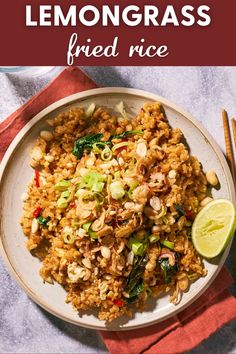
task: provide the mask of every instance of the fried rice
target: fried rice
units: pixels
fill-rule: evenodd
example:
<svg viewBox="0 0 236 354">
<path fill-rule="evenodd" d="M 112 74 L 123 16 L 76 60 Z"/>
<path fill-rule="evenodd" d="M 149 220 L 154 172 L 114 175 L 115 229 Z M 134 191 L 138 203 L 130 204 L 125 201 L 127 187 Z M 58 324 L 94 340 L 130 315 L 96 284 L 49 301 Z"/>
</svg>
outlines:
<svg viewBox="0 0 236 354">
<path fill-rule="evenodd" d="M 23 214 L 20 222 L 24 233 L 27 238 L 27 247 L 31 253 L 42 261 L 41 276 L 45 282 L 62 284 L 67 293 L 66 302 L 71 303 L 78 310 L 89 310 L 98 309 L 99 320 L 111 321 L 124 314 L 132 316 L 131 307 L 143 310 L 149 297 L 158 297 L 166 293 L 170 294 L 170 301 L 176 304 L 181 300 L 182 293 L 188 291 L 192 282 L 207 274 L 200 256 L 194 248 L 191 239 L 191 227 L 196 215 L 204 203 L 211 199 L 209 193 L 206 177 L 197 158 L 191 155 L 185 143 L 180 129 L 170 127 L 161 103 L 145 103 L 137 116 L 130 119 L 121 102 L 118 108 L 120 113 L 92 104 L 87 110 L 82 107 L 72 109 L 49 120 L 49 130 L 41 132 L 31 152 L 31 164 L 35 174 L 24 197 Z"/>
</svg>

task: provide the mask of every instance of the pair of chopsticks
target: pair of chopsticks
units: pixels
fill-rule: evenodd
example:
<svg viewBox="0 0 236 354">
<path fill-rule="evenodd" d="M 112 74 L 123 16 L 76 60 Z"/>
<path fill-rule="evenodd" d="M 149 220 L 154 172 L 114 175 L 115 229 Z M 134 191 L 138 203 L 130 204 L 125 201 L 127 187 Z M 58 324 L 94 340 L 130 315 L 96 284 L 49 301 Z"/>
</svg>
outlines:
<svg viewBox="0 0 236 354">
<path fill-rule="evenodd" d="M 222 117 L 224 133 L 226 150 L 226 156 L 232 175 L 234 183 L 236 182 L 236 168 L 234 154 L 234 148 L 235 148 L 236 151 L 236 121 L 233 117 L 231 120 L 232 131 L 233 135 L 234 147 L 233 147 L 230 130 L 230 123 L 227 112 L 224 109 L 222 112 Z"/>
</svg>

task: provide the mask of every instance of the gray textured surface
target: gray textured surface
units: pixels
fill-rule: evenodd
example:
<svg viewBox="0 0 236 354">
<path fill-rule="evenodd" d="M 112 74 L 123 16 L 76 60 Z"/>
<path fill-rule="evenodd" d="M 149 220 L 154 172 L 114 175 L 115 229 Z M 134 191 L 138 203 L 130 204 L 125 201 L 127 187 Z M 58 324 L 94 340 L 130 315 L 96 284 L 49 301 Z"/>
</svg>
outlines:
<svg viewBox="0 0 236 354">
<path fill-rule="evenodd" d="M 123 86 L 147 90 L 165 97 L 183 107 L 204 124 L 221 146 L 224 150 L 224 141 L 220 115 L 220 110 L 225 107 L 230 115 L 236 115 L 236 67 L 153 67 L 86 67 L 82 68 L 101 86 Z M 105 353 L 105 348 L 95 331 L 81 328 L 64 322 L 45 312 L 30 300 L 9 275 L 1 261 L 0 263 L 0 353 Z M 4 119 L 45 85 L 62 68 L 54 68 L 50 73 L 40 76 L 31 78 L 24 76 L 20 76 L 0 74 L 0 120 Z M 221 329 L 189 353 L 236 353 L 236 319 Z M 232 275 L 236 279 L 236 242 L 234 242 L 226 264 Z M 236 286 L 234 285 L 231 290 L 236 296 Z"/>
</svg>

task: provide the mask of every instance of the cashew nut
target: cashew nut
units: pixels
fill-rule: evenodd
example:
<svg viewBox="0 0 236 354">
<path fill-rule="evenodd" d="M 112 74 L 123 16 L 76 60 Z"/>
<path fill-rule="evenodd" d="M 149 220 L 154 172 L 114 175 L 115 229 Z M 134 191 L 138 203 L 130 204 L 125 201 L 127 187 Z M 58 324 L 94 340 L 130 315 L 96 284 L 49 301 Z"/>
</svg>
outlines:
<svg viewBox="0 0 236 354">
<path fill-rule="evenodd" d="M 217 176 L 214 170 L 211 170 L 206 173 L 206 177 L 207 181 L 210 185 L 215 186 L 219 183 Z"/>
<path fill-rule="evenodd" d="M 214 199 L 210 197 L 206 197 L 200 202 L 200 206 L 203 207 L 208 204 Z"/>
<path fill-rule="evenodd" d="M 50 131 L 44 130 L 40 132 L 40 137 L 47 142 L 51 141 L 53 139 L 53 135 Z"/>
</svg>

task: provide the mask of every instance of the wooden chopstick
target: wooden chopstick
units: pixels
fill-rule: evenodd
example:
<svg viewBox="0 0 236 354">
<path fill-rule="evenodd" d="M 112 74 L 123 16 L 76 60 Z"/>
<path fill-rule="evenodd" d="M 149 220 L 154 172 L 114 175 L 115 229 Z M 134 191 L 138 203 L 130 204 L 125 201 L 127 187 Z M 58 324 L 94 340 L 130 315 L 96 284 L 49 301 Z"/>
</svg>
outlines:
<svg viewBox="0 0 236 354">
<path fill-rule="evenodd" d="M 226 150 L 226 155 L 229 165 L 232 175 L 234 183 L 235 181 L 235 162 L 233 153 L 233 149 L 230 132 L 228 116 L 226 111 L 224 109 L 222 112 L 222 117 L 224 133 Z"/>
<path fill-rule="evenodd" d="M 233 133 L 234 142 L 235 150 L 236 148 L 236 121 L 233 117 L 231 120 Z"/>
</svg>

